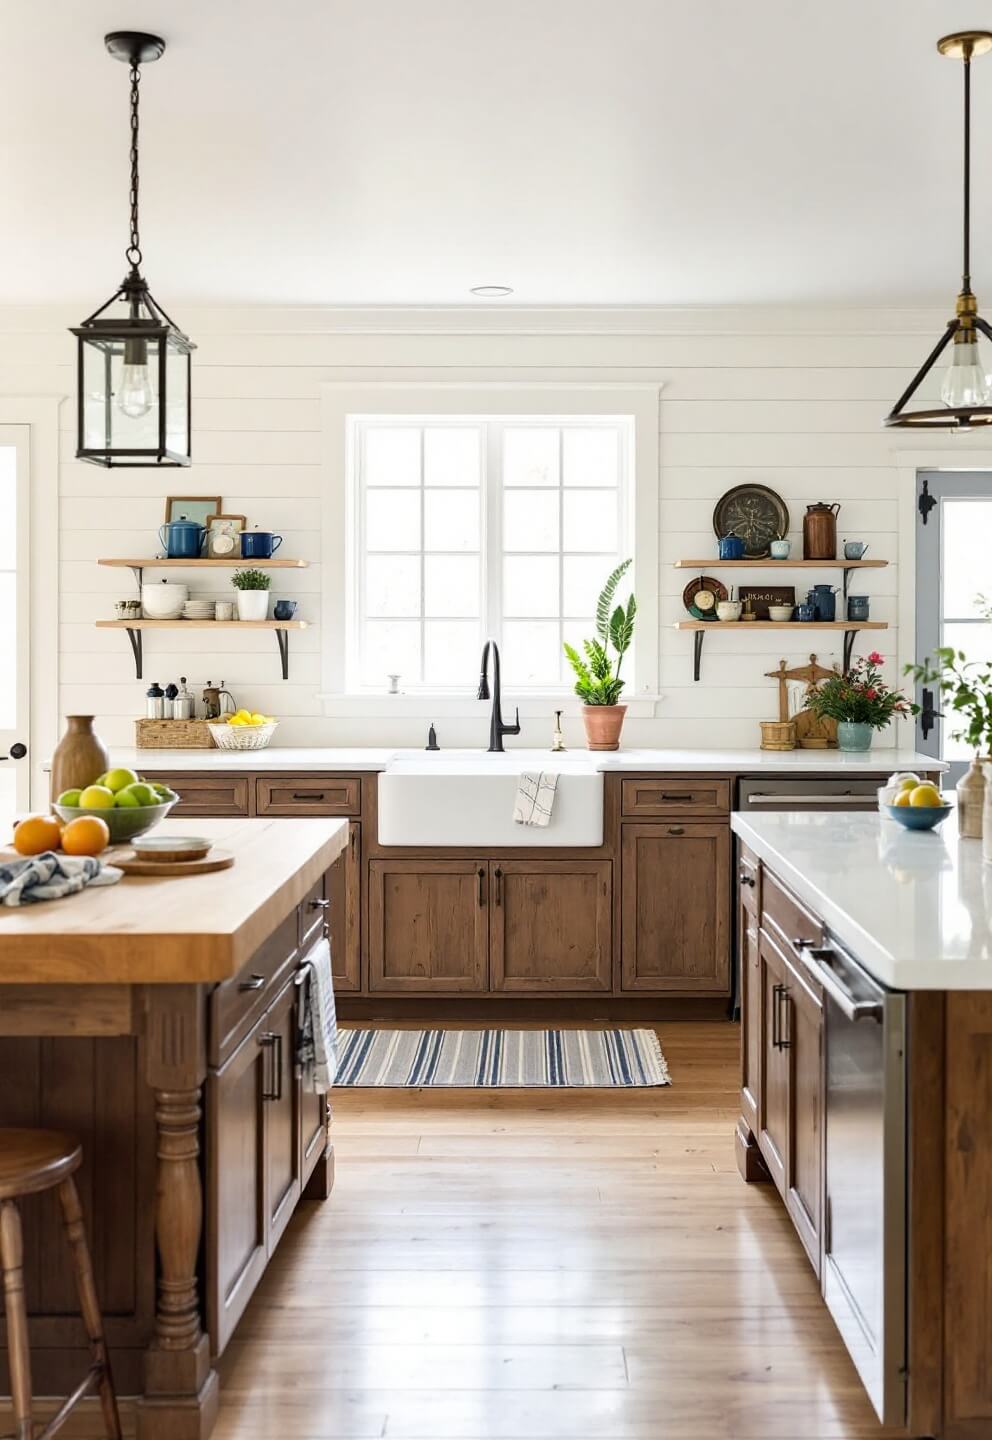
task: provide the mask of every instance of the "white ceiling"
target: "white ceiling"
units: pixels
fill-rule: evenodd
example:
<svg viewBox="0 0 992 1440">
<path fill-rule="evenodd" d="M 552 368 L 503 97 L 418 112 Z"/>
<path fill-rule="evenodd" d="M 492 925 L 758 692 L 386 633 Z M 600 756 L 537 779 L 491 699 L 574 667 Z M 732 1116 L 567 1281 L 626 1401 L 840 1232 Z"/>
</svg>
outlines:
<svg viewBox="0 0 992 1440">
<path fill-rule="evenodd" d="M 513 285 L 512 304 L 927 303 L 952 299 L 958 275 L 960 67 L 937 57 L 934 40 L 946 30 L 992 21 L 976 0 L 369 0 L 0 0 L 0 214 L 0 302 L 69 301 L 95 305 L 122 277 L 127 215 L 127 72 L 103 51 L 102 33 L 119 27 L 161 30 L 170 46 L 163 60 L 145 71 L 142 92 L 143 235 L 147 277 L 168 309 L 187 302 L 462 304 L 475 284 Z M 992 63 L 992 56 L 975 65 L 976 146 L 975 281 L 979 296 L 992 296 Z"/>
</svg>

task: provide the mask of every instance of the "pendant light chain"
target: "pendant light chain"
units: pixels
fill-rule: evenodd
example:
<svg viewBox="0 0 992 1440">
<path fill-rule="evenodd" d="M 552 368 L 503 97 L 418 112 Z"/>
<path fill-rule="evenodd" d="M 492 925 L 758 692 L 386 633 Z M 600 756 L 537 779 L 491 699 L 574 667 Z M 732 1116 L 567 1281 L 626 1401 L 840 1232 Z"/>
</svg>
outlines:
<svg viewBox="0 0 992 1440">
<path fill-rule="evenodd" d="M 130 130 L 131 134 L 130 157 L 130 243 L 126 252 L 126 257 L 131 267 L 132 273 L 137 273 L 142 258 L 139 229 L 139 101 L 140 68 L 138 63 L 132 62 L 130 69 Z"/>
<path fill-rule="evenodd" d="M 963 264 L 962 291 L 967 294 L 971 294 L 970 253 L 971 210 L 971 51 L 967 48 L 963 57 L 964 71 L 964 148 L 963 233 Z"/>
</svg>

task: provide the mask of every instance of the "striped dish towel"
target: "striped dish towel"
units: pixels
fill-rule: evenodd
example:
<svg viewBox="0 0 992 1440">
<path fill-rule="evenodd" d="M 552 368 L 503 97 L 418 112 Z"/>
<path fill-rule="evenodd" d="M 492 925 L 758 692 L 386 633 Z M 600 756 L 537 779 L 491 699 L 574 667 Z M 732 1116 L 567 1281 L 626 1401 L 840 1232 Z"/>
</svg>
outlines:
<svg viewBox="0 0 992 1440">
<path fill-rule="evenodd" d="M 301 968 L 306 978 L 299 991 L 297 1054 L 305 1088 L 319 1094 L 329 1091 L 337 1075 L 337 1033 L 330 946 L 324 937 L 309 952 Z"/>
<path fill-rule="evenodd" d="M 61 898 L 78 892 L 90 885 L 108 885 L 122 879 L 123 871 L 116 867 L 104 864 L 94 857 L 70 857 L 47 851 L 36 856 L 0 865 L 0 903 L 9 907 Z"/>
<path fill-rule="evenodd" d="M 524 772 L 519 778 L 513 813 L 513 819 L 516 824 L 545 827 L 550 824 L 556 793 L 558 778 L 557 773 L 537 772 Z"/>
</svg>

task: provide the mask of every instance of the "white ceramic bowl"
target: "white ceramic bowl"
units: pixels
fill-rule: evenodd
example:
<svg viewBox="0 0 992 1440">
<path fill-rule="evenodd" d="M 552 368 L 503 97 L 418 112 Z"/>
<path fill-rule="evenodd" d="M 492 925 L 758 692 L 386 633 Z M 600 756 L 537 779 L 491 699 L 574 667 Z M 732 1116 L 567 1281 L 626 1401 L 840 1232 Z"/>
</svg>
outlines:
<svg viewBox="0 0 992 1440">
<path fill-rule="evenodd" d="M 742 608 L 741 602 L 733 601 L 718 601 L 716 608 L 717 618 L 721 621 L 735 621 L 739 620 Z"/>
<path fill-rule="evenodd" d="M 770 620 L 777 622 L 786 622 L 792 619 L 794 607 L 789 605 L 769 605 L 768 609 Z"/>
<path fill-rule="evenodd" d="M 189 598 L 189 587 L 185 584 L 173 582 L 142 584 L 141 593 L 142 613 L 145 618 L 154 619 L 172 619 L 180 617 L 184 606 Z"/>
</svg>

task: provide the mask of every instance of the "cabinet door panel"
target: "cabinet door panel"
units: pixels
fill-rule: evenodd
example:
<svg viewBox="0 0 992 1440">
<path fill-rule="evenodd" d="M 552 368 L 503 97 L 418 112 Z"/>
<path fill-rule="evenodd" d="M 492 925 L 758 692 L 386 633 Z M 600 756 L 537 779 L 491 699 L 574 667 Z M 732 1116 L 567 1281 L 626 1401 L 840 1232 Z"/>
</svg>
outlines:
<svg viewBox="0 0 992 1440">
<path fill-rule="evenodd" d="M 786 989 L 786 963 L 780 953 L 762 932 L 759 941 L 760 1062 L 757 1141 L 770 1174 L 780 1192 L 785 1195 L 789 1128 L 789 1051 L 784 1045 L 783 1014 Z"/>
<path fill-rule="evenodd" d="M 207 1077 L 207 1208 L 206 1283 L 207 1316 L 213 1354 L 219 1354 L 224 1348 L 256 1286 L 266 1264 L 264 1091 L 269 1060 L 267 1050 L 259 1041 L 266 1024 L 264 1015 L 223 1067 Z"/>
<path fill-rule="evenodd" d="M 610 861 L 509 860 L 490 863 L 490 909 L 492 977 L 493 989 L 506 992 L 610 991 L 612 980 L 612 865 Z"/>
<path fill-rule="evenodd" d="M 786 970 L 787 991 L 783 1018 L 790 1064 L 789 1107 L 789 1127 L 786 1201 L 795 1226 L 816 1272 L 820 1274 L 823 1173 L 823 1016 L 821 996 L 790 963 Z"/>
<path fill-rule="evenodd" d="M 748 909 L 743 904 L 738 910 L 741 1016 L 741 1093 L 742 1113 L 754 1137 L 758 1135 L 761 1057 L 761 971 L 757 922 Z"/>
<path fill-rule="evenodd" d="M 473 992 L 485 990 L 488 984 L 488 949 L 489 863 L 480 859 L 459 860 L 378 860 L 371 862 L 369 880 L 369 984 L 371 990 L 406 992 Z"/>
<path fill-rule="evenodd" d="M 352 821 L 349 827 L 349 845 L 327 874 L 332 972 L 336 992 L 358 991 L 361 987 L 361 931 L 360 927 L 361 859 L 361 824 Z"/>
<path fill-rule="evenodd" d="M 303 1087 L 300 1081 L 301 1157 L 301 1181 L 304 1186 L 327 1146 L 328 1130 L 328 1116 L 327 1097 L 325 1093 L 317 1093 Z"/>
<path fill-rule="evenodd" d="M 624 824 L 622 836 L 622 981 L 624 989 L 721 994 L 729 993 L 730 961 L 730 831 L 724 823 Z"/>
<path fill-rule="evenodd" d="M 265 1206 L 267 1250 L 271 1254 L 292 1214 L 302 1190 L 300 1139 L 300 1089 L 296 1082 L 295 1071 L 296 1010 L 297 992 L 295 980 L 290 980 L 263 1018 L 263 1048 L 268 1051 L 268 1075 L 264 1108 L 265 1130 Z"/>
</svg>

